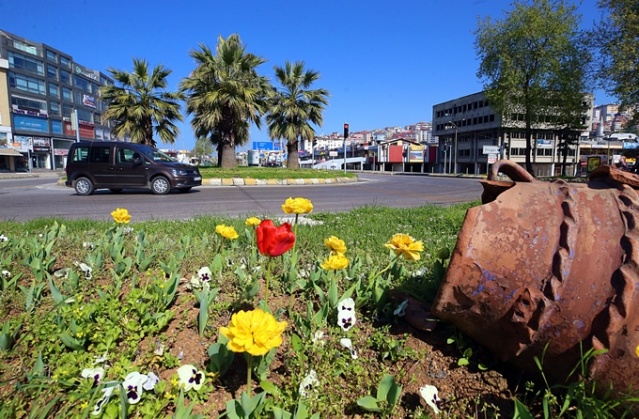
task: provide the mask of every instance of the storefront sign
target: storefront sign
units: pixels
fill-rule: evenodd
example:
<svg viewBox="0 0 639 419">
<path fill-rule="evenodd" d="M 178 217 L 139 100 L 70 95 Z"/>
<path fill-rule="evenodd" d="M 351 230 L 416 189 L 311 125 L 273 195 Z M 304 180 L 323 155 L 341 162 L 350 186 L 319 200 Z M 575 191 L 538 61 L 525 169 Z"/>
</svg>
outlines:
<svg viewBox="0 0 639 419">
<path fill-rule="evenodd" d="M 423 155 L 424 147 L 422 146 L 417 146 L 411 145 L 409 148 L 409 162 L 423 162 L 424 160 L 424 153 Z"/>
</svg>

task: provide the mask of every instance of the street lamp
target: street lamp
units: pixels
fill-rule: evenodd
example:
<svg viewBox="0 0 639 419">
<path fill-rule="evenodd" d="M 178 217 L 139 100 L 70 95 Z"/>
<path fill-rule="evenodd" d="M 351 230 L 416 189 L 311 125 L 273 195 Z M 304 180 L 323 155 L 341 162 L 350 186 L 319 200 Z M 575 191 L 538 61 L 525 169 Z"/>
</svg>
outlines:
<svg viewBox="0 0 639 419">
<path fill-rule="evenodd" d="M 457 174 L 457 146 L 458 140 L 457 136 L 458 132 L 458 128 L 456 124 L 452 121 L 447 122 L 453 126 L 455 130 L 454 143 L 454 174 Z"/>
</svg>

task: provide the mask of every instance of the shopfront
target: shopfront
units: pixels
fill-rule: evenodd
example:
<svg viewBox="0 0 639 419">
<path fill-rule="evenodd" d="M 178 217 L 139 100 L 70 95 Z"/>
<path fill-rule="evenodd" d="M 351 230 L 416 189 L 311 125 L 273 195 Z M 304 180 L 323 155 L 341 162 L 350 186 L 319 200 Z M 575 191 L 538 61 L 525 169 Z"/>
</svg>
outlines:
<svg viewBox="0 0 639 419">
<path fill-rule="evenodd" d="M 66 166 L 66 162 L 69 148 L 73 143 L 75 141 L 62 139 L 53 138 L 53 169 L 64 169 Z"/>
</svg>

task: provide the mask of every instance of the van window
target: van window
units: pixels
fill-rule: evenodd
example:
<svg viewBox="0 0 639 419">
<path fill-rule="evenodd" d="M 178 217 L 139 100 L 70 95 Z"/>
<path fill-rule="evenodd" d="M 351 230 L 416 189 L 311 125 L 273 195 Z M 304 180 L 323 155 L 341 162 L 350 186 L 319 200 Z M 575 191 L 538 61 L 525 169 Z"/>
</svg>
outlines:
<svg viewBox="0 0 639 419">
<path fill-rule="evenodd" d="M 106 163 L 110 162 L 110 146 L 93 146 L 91 149 L 90 162 L 95 163 Z"/>
<path fill-rule="evenodd" d="M 72 162 L 87 162 L 88 160 L 89 148 L 88 146 L 84 146 L 80 147 L 76 147 L 70 160 Z"/>
<path fill-rule="evenodd" d="M 134 157 L 137 155 L 138 158 L 140 158 L 140 154 L 135 150 L 127 148 L 125 148 L 119 147 L 117 153 L 116 157 L 118 163 L 133 163 L 134 161 Z"/>
</svg>

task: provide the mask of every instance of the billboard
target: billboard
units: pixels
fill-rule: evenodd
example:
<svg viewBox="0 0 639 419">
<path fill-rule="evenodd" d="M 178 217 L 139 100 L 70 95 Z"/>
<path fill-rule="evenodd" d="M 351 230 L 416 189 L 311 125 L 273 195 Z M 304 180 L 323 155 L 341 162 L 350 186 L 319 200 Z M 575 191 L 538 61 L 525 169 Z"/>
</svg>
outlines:
<svg viewBox="0 0 639 419">
<path fill-rule="evenodd" d="M 280 150 L 280 143 L 278 142 L 269 141 L 255 142 L 255 140 L 252 144 L 252 149 L 255 150 L 262 150 L 269 151 Z"/>
</svg>

